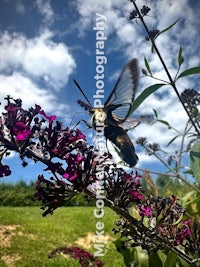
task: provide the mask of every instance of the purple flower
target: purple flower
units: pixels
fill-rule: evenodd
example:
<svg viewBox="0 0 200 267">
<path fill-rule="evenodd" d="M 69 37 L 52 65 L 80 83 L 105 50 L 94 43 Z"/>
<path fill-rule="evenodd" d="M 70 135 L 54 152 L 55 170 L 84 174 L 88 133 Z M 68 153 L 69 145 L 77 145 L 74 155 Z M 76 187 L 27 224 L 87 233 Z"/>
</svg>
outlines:
<svg viewBox="0 0 200 267">
<path fill-rule="evenodd" d="M 69 168 L 66 170 L 69 171 L 65 173 L 64 172 L 63 177 L 70 181 L 72 181 L 78 177 L 78 175 L 75 171 L 74 173 L 73 170 Z"/>
<path fill-rule="evenodd" d="M 177 238 L 177 245 L 179 245 L 183 243 L 184 239 L 191 235 L 192 233 L 191 229 L 190 231 L 190 227 L 189 225 L 192 221 L 191 217 L 190 219 L 189 219 L 186 221 L 182 222 L 182 227 L 178 229 Z"/>
<path fill-rule="evenodd" d="M 138 205 L 139 211 L 140 216 L 145 217 L 143 216 L 151 217 L 152 215 L 152 208 L 149 206 L 143 207 L 142 205 Z"/>
<path fill-rule="evenodd" d="M 80 169 L 79 167 L 82 162 L 83 162 L 84 158 L 85 157 L 78 154 L 69 154 L 65 156 L 66 161 L 68 165 L 68 166 L 65 173 L 64 172 L 63 177 L 69 180 L 70 181 L 72 181 L 78 177 L 78 170 Z"/>
<path fill-rule="evenodd" d="M 74 142 L 80 139 L 81 139 L 85 140 L 86 138 L 86 136 L 78 129 L 77 128 L 72 136 L 72 133 L 69 137 L 69 142 Z"/>
<path fill-rule="evenodd" d="M 55 121 L 57 117 L 56 115 L 49 115 L 51 116 L 47 115 L 47 113 L 43 110 L 42 110 L 40 105 L 35 104 L 35 107 L 36 111 L 46 119 L 49 121 L 49 130 L 51 133 L 53 122 L 54 121 Z"/>
<path fill-rule="evenodd" d="M 13 131 L 16 136 L 16 140 L 18 141 L 22 141 L 28 139 L 28 138 L 31 134 L 30 127 L 23 123 L 24 122 L 18 121 L 13 128 Z"/>
<path fill-rule="evenodd" d="M 50 253 L 49 258 L 51 258 L 58 254 L 58 253 L 67 254 L 74 258 L 78 260 L 82 267 L 89 267 L 87 266 L 96 267 L 103 267 L 104 263 L 99 260 L 90 253 L 81 248 L 74 246 L 70 246 L 72 247 L 64 247 L 58 248 L 54 250 Z"/>
<path fill-rule="evenodd" d="M 141 200 L 143 197 L 143 195 L 137 191 L 135 190 L 130 190 L 130 194 L 133 198 L 134 200 L 138 199 L 136 200 Z"/>
</svg>

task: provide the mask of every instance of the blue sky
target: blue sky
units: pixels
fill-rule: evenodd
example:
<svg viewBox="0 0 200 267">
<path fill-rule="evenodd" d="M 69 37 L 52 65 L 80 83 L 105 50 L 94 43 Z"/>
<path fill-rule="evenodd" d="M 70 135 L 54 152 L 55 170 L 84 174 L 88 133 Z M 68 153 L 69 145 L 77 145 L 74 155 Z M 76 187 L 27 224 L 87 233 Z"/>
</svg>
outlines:
<svg viewBox="0 0 200 267">
<path fill-rule="evenodd" d="M 0 99 L 9 94 L 16 98 L 21 98 L 26 108 L 36 103 L 42 106 L 48 113 L 57 115 L 64 124 L 69 124 L 74 113 L 82 110 L 76 103 L 77 99 L 84 100 L 73 83 L 73 78 L 77 79 L 91 100 L 96 89 L 94 77 L 95 73 L 95 34 L 94 27 L 97 12 L 106 16 L 105 30 L 107 37 L 105 44 L 105 52 L 108 62 L 105 67 L 105 100 L 111 91 L 122 68 L 129 59 L 138 58 L 140 69 L 144 67 L 143 58 L 147 57 L 152 70 L 158 78 L 166 79 L 165 74 L 156 55 L 150 53 L 150 43 L 145 41 L 145 34 L 140 22 L 128 20 L 129 13 L 133 8 L 130 2 L 123 0 L 57 0 L 0 0 Z M 199 53 L 200 49 L 200 1 L 180 0 L 141 1 L 137 0 L 138 6 L 148 5 L 151 9 L 150 16 L 144 18 L 150 29 L 155 28 L 162 30 L 178 19 L 176 26 L 157 40 L 157 44 L 172 75 L 175 75 L 177 67 L 176 60 L 180 45 L 182 47 L 185 60 L 183 69 L 200 65 Z M 139 114 L 152 113 L 153 108 L 159 112 L 160 118 L 167 120 L 181 131 L 184 127 L 187 118 L 172 89 L 167 87 L 160 90 L 160 94 L 154 94 L 142 104 L 135 116 Z M 158 142 L 164 146 L 174 134 L 160 125 L 148 126 L 142 124 L 129 133 L 133 141 L 140 136 L 146 136 L 153 142 Z M 36 179 L 39 170 L 43 166 L 38 166 L 36 172 L 35 163 L 23 170 L 15 154 L 9 161 L 14 174 L 2 181 L 9 181 L 23 179 L 28 181 Z M 154 167 L 157 161 L 149 157 L 143 151 L 138 151 L 139 159 L 138 167 Z M 178 86 L 180 93 L 185 88 L 192 88 L 199 85 L 199 80 L 184 79 L 179 81 Z M 138 93 L 156 81 L 141 78 L 138 89 Z M 84 115 L 80 114 L 76 116 L 77 121 Z M 89 120 L 89 116 L 85 117 Z"/>
</svg>

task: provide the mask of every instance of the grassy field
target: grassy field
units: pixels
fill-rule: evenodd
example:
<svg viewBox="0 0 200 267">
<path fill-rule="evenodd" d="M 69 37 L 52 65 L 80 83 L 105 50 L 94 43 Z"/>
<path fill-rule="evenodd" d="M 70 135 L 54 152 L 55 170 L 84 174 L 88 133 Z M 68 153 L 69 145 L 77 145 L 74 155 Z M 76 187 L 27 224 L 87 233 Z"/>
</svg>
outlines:
<svg viewBox="0 0 200 267">
<path fill-rule="evenodd" d="M 49 259 L 48 254 L 54 249 L 63 246 L 75 245 L 81 247 L 90 252 L 94 252 L 92 238 L 93 234 L 96 230 L 96 224 L 97 220 L 93 215 L 94 207 L 71 207 L 61 208 L 55 211 L 54 215 L 50 215 L 45 218 L 42 217 L 42 211 L 37 207 L 22 207 L 18 208 L 12 207 L 0 207 L 0 267 L 12 266 L 13 267 L 55 267 L 59 266 L 64 267 L 81 267 L 77 260 L 62 255 L 58 255 L 53 258 Z M 122 257 L 115 249 L 112 238 L 117 238 L 112 234 L 113 220 L 116 219 L 116 215 L 110 210 L 105 208 L 105 214 L 104 218 L 107 247 L 113 251 L 111 251 L 106 249 L 104 257 L 98 258 L 105 263 L 104 267 L 123 267 L 124 265 Z"/>
</svg>

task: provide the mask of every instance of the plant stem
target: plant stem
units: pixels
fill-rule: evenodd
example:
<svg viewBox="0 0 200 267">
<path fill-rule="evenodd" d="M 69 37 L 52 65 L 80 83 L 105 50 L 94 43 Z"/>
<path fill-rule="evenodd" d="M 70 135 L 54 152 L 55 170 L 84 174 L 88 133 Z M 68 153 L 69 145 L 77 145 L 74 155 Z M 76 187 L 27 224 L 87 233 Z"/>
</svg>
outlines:
<svg viewBox="0 0 200 267">
<path fill-rule="evenodd" d="M 181 166 L 181 162 L 183 151 L 184 142 L 186 135 L 188 131 L 187 130 L 189 124 L 189 120 L 186 124 L 183 135 L 182 134 L 182 138 L 179 151 L 179 156 L 177 166 L 177 171 L 180 170 Z"/>
</svg>

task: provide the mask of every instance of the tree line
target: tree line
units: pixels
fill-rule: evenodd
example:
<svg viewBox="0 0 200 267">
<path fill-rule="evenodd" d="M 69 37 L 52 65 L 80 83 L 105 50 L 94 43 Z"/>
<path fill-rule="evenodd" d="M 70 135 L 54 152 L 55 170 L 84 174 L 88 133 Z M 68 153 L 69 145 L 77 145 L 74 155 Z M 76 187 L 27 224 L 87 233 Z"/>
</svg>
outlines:
<svg viewBox="0 0 200 267">
<path fill-rule="evenodd" d="M 28 185 L 25 181 L 21 180 L 16 183 L 6 183 L 4 182 L 0 183 L 0 206 L 11 206 L 15 207 L 24 206 L 41 206 L 41 202 L 36 199 L 34 195 L 36 191 L 35 186 L 36 188 L 36 183 L 31 181 Z M 67 203 L 66 202 L 66 206 L 88 206 L 93 205 L 93 202 L 86 199 L 84 194 L 81 194 L 72 199 Z"/>
</svg>

